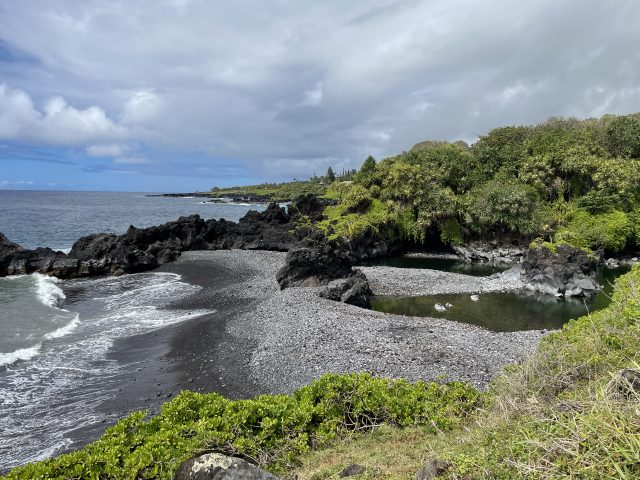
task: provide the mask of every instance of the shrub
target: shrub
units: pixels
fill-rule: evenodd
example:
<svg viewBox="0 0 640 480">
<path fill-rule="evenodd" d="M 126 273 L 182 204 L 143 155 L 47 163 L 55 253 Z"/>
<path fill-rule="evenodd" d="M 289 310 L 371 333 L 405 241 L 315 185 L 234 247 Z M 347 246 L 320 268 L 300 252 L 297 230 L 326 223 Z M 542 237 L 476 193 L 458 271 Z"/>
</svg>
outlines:
<svg viewBox="0 0 640 480">
<path fill-rule="evenodd" d="M 202 394 L 184 391 L 163 406 L 159 415 L 147 419 L 144 412 L 134 413 L 107 430 L 99 440 L 78 451 L 12 470 L 5 478 L 9 480 L 80 479 L 170 479 L 181 462 L 200 452 L 213 450 L 251 458 L 275 471 L 280 471 L 294 463 L 300 454 L 315 446 L 324 445 L 347 432 L 365 430 L 384 424 L 400 426 L 423 424 L 433 431 L 450 429 L 458 425 L 462 418 L 475 408 L 480 399 L 479 393 L 469 385 L 454 382 L 446 384 L 422 383 L 411 384 L 405 381 L 374 378 L 367 374 L 336 375 L 326 375 L 291 395 L 264 395 L 251 400 L 229 400 L 217 394 Z"/>
<path fill-rule="evenodd" d="M 634 226 L 630 220 L 628 215 L 623 212 L 617 210 L 607 213 L 592 215 L 585 211 L 577 211 L 569 225 L 558 232 L 555 238 L 559 241 L 565 241 L 573 245 L 596 250 L 601 248 L 611 252 L 619 252 L 625 249 L 634 235 Z"/>
<path fill-rule="evenodd" d="M 542 223 L 538 216 L 539 198 L 535 189 L 529 186 L 515 182 L 504 183 L 497 181 L 492 181 L 471 192 L 470 213 L 474 219 L 474 227 L 482 233 L 494 229 L 505 232 L 512 232 L 527 235 L 535 234 L 540 230 Z"/>
<path fill-rule="evenodd" d="M 443 243 L 447 245 L 459 245 L 463 243 L 463 236 L 462 229 L 459 222 L 455 218 L 451 218 L 443 221 L 438 224 L 438 226 L 440 233 L 440 237 Z"/>
</svg>

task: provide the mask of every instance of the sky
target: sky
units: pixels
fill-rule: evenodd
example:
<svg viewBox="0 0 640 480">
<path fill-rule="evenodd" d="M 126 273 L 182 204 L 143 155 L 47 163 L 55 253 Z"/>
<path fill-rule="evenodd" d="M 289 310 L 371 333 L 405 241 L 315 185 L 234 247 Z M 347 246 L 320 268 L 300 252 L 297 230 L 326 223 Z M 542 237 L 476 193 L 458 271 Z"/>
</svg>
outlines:
<svg viewBox="0 0 640 480">
<path fill-rule="evenodd" d="M 431 139 L 471 142 L 498 125 L 539 123 L 552 115 L 583 118 L 640 112 L 640 0 L 422 0 L 319 1 L 265 0 L 0 0 L 0 189 L 101 190 L 185 192 L 235 185 L 306 178 L 332 169 L 358 168 L 369 154 L 379 159 L 404 151 L 419 141 Z"/>
</svg>

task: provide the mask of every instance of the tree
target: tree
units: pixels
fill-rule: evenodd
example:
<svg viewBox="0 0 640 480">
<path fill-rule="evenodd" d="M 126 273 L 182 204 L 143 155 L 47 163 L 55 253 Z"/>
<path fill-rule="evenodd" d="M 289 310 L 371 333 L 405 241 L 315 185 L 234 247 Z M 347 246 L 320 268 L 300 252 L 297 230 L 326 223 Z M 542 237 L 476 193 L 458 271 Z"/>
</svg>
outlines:
<svg viewBox="0 0 640 480">
<path fill-rule="evenodd" d="M 494 230 L 518 233 L 522 235 L 531 235 L 537 233 L 541 226 L 541 218 L 538 214 L 540 205 L 538 196 L 534 188 L 517 182 L 501 182 L 497 180 L 487 183 L 471 192 L 469 210 L 475 220 L 474 225 L 477 230 L 484 233 Z"/>
<path fill-rule="evenodd" d="M 327 171 L 327 172 L 326 176 L 329 182 L 331 182 L 335 181 L 336 177 L 334 172 L 332 168 L 330 166 Z"/>
<path fill-rule="evenodd" d="M 355 175 L 355 180 L 366 187 L 370 187 L 375 175 L 376 161 L 372 156 L 368 156 L 362 165 L 360 169 Z"/>
</svg>

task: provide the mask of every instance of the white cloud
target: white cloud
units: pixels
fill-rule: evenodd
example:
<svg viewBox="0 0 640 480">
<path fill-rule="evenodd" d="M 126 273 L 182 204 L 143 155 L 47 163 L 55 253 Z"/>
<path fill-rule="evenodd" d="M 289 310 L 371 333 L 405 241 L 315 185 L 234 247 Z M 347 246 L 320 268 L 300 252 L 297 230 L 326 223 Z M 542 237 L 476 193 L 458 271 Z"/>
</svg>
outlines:
<svg viewBox="0 0 640 480">
<path fill-rule="evenodd" d="M 323 96 L 323 86 L 322 82 L 318 82 L 314 88 L 310 90 L 305 91 L 304 95 L 304 99 L 301 105 L 304 106 L 318 106 L 322 100 Z"/>
<path fill-rule="evenodd" d="M 140 91 L 133 94 L 126 104 L 122 116 L 122 122 L 125 124 L 145 124 L 157 119 L 162 112 L 163 102 L 161 98 L 152 91 Z"/>
<path fill-rule="evenodd" d="M 147 159 L 143 157 L 134 156 L 130 157 L 119 157 L 114 159 L 113 162 L 115 164 L 145 164 L 150 163 L 148 159 Z"/>
<path fill-rule="evenodd" d="M 91 156 L 98 157 L 118 157 L 122 155 L 127 152 L 131 148 L 126 145 L 120 144 L 101 144 L 97 145 L 92 145 L 86 148 L 86 153 Z"/>
<path fill-rule="evenodd" d="M 17 137 L 25 126 L 36 122 L 38 118 L 38 114 L 34 109 L 32 100 L 25 92 L 18 90 L 10 90 L 5 84 L 0 84 L 0 138 L 8 139 Z"/>
<path fill-rule="evenodd" d="M 20 180 L 15 181 L 5 180 L 0 180 L 0 188 L 16 188 L 33 186 L 34 182 L 32 181 Z"/>
<path fill-rule="evenodd" d="M 51 97 L 45 103 L 42 111 L 36 110 L 30 96 L 24 91 L 10 89 L 6 84 L 0 84 L 0 138 L 9 139 L 28 140 L 59 145 L 76 145 L 85 143 L 126 137 L 127 132 L 125 128 L 116 124 L 108 118 L 104 110 L 96 106 L 92 106 L 82 110 L 72 107 L 60 96 Z"/>
<path fill-rule="evenodd" d="M 150 146 L 166 155 L 153 156 L 153 165 L 140 164 L 140 170 L 156 168 L 163 162 L 182 174 L 184 158 L 198 158 L 201 166 L 211 167 L 211 158 L 234 161 L 262 173 L 300 176 L 325 167 L 327 161 L 357 167 L 368 154 L 379 157 L 397 153 L 424 139 L 472 139 L 497 125 L 539 122 L 552 115 L 586 115 L 640 111 L 640 57 L 638 53 L 640 4 L 637 0 L 540 0 L 524 4 L 507 0 L 397 0 L 290 2 L 171 0 L 156 1 L 92 0 L 29 1 L 0 0 L 0 44 L 25 61 L 0 62 L 0 78 L 19 91 L 0 86 L 0 138 L 85 147 L 88 154 L 118 159 L 143 158 L 139 152 Z M 129 147 L 118 152 L 115 144 Z"/>
</svg>

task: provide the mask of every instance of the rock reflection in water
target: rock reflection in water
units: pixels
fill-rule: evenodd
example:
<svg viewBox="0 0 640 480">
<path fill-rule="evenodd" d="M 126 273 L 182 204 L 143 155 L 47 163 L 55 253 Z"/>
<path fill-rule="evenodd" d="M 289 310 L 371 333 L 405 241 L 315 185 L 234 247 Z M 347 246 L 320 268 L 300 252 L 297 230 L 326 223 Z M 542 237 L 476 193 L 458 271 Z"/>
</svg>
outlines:
<svg viewBox="0 0 640 480">
<path fill-rule="evenodd" d="M 611 301 L 604 291 L 590 299 L 567 299 L 530 292 L 493 292 L 479 295 L 478 301 L 474 301 L 469 294 L 457 294 L 404 297 L 375 297 L 372 301 L 372 308 L 377 311 L 405 315 L 442 318 L 475 325 L 497 332 L 503 332 L 527 330 L 558 329 L 569 320 L 605 307 Z M 441 312 L 435 305 L 446 305 L 448 302 L 452 306 Z"/>
</svg>

